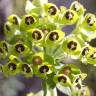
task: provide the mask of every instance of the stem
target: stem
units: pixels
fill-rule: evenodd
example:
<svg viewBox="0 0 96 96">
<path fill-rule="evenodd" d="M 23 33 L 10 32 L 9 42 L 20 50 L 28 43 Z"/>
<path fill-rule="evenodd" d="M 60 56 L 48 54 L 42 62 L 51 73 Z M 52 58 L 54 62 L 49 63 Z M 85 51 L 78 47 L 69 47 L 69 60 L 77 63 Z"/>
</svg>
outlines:
<svg viewBox="0 0 96 96">
<path fill-rule="evenodd" d="M 56 87 L 54 89 L 50 88 L 49 89 L 46 81 L 46 80 L 45 78 L 42 82 L 43 92 L 44 90 L 43 96 L 57 96 L 57 92 Z"/>
<path fill-rule="evenodd" d="M 42 82 L 42 88 L 44 92 L 43 96 L 47 96 L 47 83 L 45 78 Z"/>
<path fill-rule="evenodd" d="M 49 89 L 50 92 L 50 96 L 57 96 L 57 92 L 56 88 L 52 89 Z"/>
</svg>

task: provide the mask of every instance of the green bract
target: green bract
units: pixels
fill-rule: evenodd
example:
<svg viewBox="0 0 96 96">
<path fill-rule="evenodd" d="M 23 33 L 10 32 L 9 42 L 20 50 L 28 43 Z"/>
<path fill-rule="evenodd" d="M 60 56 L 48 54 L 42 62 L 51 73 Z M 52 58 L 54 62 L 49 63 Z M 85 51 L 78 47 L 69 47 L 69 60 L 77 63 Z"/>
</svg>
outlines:
<svg viewBox="0 0 96 96">
<path fill-rule="evenodd" d="M 34 28 L 35 29 L 31 29 L 27 31 L 27 36 L 30 40 L 31 41 L 36 44 L 42 42 L 44 37 L 44 35 L 42 31 L 38 29 Z"/>
<path fill-rule="evenodd" d="M 56 5 L 55 5 L 51 3 L 46 3 L 48 4 L 44 4 L 44 6 L 45 16 L 50 15 L 48 16 L 53 16 L 53 17 L 57 15 L 58 15 L 59 10 Z"/>
<path fill-rule="evenodd" d="M 52 73 L 54 71 L 54 67 L 50 64 L 47 62 L 43 62 L 43 64 L 38 66 L 38 71 L 36 75 L 39 77 L 43 78 L 47 78 L 47 75 Z"/>
<path fill-rule="evenodd" d="M 15 35 L 17 30 L 19 30 L 19 27 L 21 20 L 17 15 L 12 15 L 8 17 L 8 21 L 6 22 L 4 26 L 4 31 L 7 38 L 7 36 L 11 36 Z"/>
<path fill-rule="evenodd" d="M 39 24 L 39 19 L 37 14 L 33 13 L 31 14 L 25 15 L 22 19 L 20 25 L 20 30 L 24 32 L 29 29 L 34 28 Z"/>
<path fill-rule="evenodd" d="M 29 47 L 22 42 L 16 42 L 16 45 L 15 43 L 13 47 L 12 45 L 11 52 L 12 50 L 12 54 L 17 55 L 15 56 L 22 55 L 23 56 L 24 54 L 24 56 L 28 54 L 30 50 L 30 48 L 27 48 Z"/>
<path fill-rule="evenodd" d="M 85 11 L 85 7 L 84 9 L 83 5 L 82 5 L 77 1 L 75 1 L 71 4 L 70 9 L 75 11 L 78 15 L 79 16 L 83 15 Z"/>
<path fill-rule="evenodd" d="M 81 51 L 81 47 L 78 41 L 74 38 L 66 38 L 66 41 L 65 39 L 62 45 L 62 47 L 64 51 L 65 52 L 69 55 L 79 55 Z"/>
<path fill-rule="evenodd" d="M 83 63 L 87 63 L 88 61 L 87 60 L 87 56 L 89 59 L 90 54 L 92 54 L 94 50 L 94 48 L 88 45 L 87 45 L 83 47 L 80 54 L 80 58 Z"/>
<path fill-rule="evenodd" d="M 14 14 L 8 17 L 8 21 L 14 25 L 12 26 L 18 26 L 19 28 L 20 21 L 21 21 L 19 17 L 16 15 Z"/>
<path fill-rule="evenodd" d="M 54 30 L 50 32 L 49 32 L 47 36 L 46 35 L 45 44 L 51 46 L 54 44 L 59 44 L 63 39 L 65 35 L 65 33 L 60 30 Z"/>
<path fill-rule="evenodd" d="M 92 52 L 89 53 L 87 57 L 87 63 L 92 64 L 96 64 L 96 51 L 95 47 L 93 51 L 92 49 Z"/>
<path fill-rule="evenodd" d="M 4 72 L 5 76 L 12 75 L 17 75 L 18 74 L 20 70 L 19 69 L 20 63 L 17 57 L 11 55 L 11 57 L 9 57 L 9 60 L 7 64 L 4 64 L 4 66 L 2 66 L 2 71 Z"/>
<path fill-rule="evenodd" d="M 46 20 L 47 18 L 45 18 L 40 20 L 40 26 L 39 29 L 41 29 L 43 33 L 46 36 L 49 32 L 52 31 L 56 29 L 56 25 L 54 23 L 48 22 L 48 20 Z M 45 20 L 46 20 L 46 21 Z M 45 21 L 45 22 L 44 22 Z M 43 25 L 43 26 L 42 26 Z"/>
<path fill-rule="evenodd" d="M 75 75 L 79 76 L 78 75 L 81 73 L 81 69 L 80 71 L 79 67 L 75 66 L 77 65 L 71 64 L 64 64 L 66 65 L 62 66 L 58 73 L 59 74 L 63 74 L 69 77 L 70 80 L 73 84 L 74 80 L 75 79 L 76 79 Z"/>
<path fill-rule="evenodd" d="M 33 55 L 31 58 L 32 66 L 34 75 L 35 74 L 37 74 L 38 70 L 38 66 L 43 64 L 44 60 L 44 53 L 42 52 L 38 52 L 34 54 Z"/>
<path fill-rule="evenodd" d="M 96 29 L 96 18 L 94 14 L 88 13 L 87 13 L 84 18 L 84 21 L 82 23 L 82 27 L 85 29 L 89 31 L 95 31 Z"/>
<path fill-rule="evenodd" d="M 65 25 L 70 25 L 75 24 L 79 17 L 76 12 L 70 9 L 66 10 L 60 19 L 61 23 Z"/>
<path fill-rule="evenodd" d="M 11 23 L 8 21 L 7 21 L 4 26 L 4 32 L 6 36 L 10 36 L 11 35 L 12 36 L 14 34 L 15 30 L 12 25 L 12 23 Z M 12 31 L 13 31 L 13 32 L 12 33 Z"/>
<path fill-rule="evenodd" d="M 81 19 L 78 21 L 76 29 L 73 32 L 75 35 L 77 35 L 77 37 L 81 37 L 81 39 L 83 39 L 85 43 L 85 41 L 89 41 L 90 42 L 92 39 L 96 38 L 96 35 L 95 35 L 96 34 L 96 18 L 95 18 L 95 15 L 91 13 L 88 13 L 85 16 L 81 17 Z M 78 35 L 77 34 L 78 34 Z"/>
<path fill-rule="evenodd" d="M 6 41 L 0 41 L 0 58 L 5 59 L 8 54 L 8 45 Z"/>
<path fill-rule="evenodd" d="M 22 74 L 26 77 L 28 77 L 26 78 L 32 77 L 33 73 L 32 66 L 29 64 L 22 62 L 24 63 L 21 63 L 19 67 L 20 71 L 20 74 Z"/>
<path fill-rule="evenodd" d="M 72 64 L 65 64 L 61 69 L 59 72 L 59 74 L 64 74 L 68 76 L 72 74 L 76 74 L 74 75 L 79 74 L 80 74 L 80 70 L 76 65 Z"/>
<path fill-rule="evenodd" d="M 29 13 L 33 10 L 31 9 L 35 9 L 37 7 L 33 4 L 32 3 L 30 0 L 25 0 L 25 12 L 28 13 Z"/>
<path fill-rule="evenodd" d="M 71 82 L 68 76 L 67 76 L 63 74 L 59 74 L 55 76 L 54 75 L 54 79 L 53 77 L 55 83 L 58 84 L 59 83 L 64 86 L 67 87 L 67 86 L 71 86 Z"/>
</svg>

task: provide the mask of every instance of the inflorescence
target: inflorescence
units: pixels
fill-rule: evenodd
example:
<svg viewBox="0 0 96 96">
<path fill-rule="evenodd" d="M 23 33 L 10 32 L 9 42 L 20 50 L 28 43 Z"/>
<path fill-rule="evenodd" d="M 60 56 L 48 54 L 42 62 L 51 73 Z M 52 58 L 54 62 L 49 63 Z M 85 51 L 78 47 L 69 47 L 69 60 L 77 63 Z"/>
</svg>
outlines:
<svg viewBox="0 0 96 96">
<path fill-rule="evenodd" d="M 89 44 L 87 43 L 89 42 L 96 37 L 96 19 L 95 15 L 91 13 L 87 13 L 85 14 L 86 9 L 79 2 L 75 1 L 71 4 L 70 8 L 68 10 L 65 6 L 61 6 L 59 9 L 55 4 L 49 3 L 47 3 L 39 5 L 31 2 L 28 0 L 26 0 L 26 5 L 25 7 L 26 15 L 22 16 L 22 18 L 21 18 L 14 14 L 8 17 L 7 21 L 4 26 L 4 32 L 6 37 L 4 41 L 0 41 L 0 57 L 1 61 L 6 61 L 5 64 L 1 65 L 0 69 L 1 69 L 5 76 L 21 74 L 28 78 L 33 76 L 34 75 L 43 79 L 47 80 L 51 79 L 54 84 L 55 87 L 58 83 L 66 87 L 75 86 L 79 88 L 83 87 L 82 86 L 82 83 L 81 83 L 84 78 L 83 78 L 86 74 L 81 72 L 80 68 L 77 66 L 73 64 L 62 64 L 61 62 L 65 60 L 66 58 L 70 57 L 73 59 L 77 59 L 82 62 L 86 64 L 93 64 L 95 67 L 96 61 L 96 49 Z M 73 25 L 75 24 L 76 25 L 74 30 L 69 35 L 65 36 L 65 32 L 61 29 L 65 26 L 69 25 Z"/>
</svg>

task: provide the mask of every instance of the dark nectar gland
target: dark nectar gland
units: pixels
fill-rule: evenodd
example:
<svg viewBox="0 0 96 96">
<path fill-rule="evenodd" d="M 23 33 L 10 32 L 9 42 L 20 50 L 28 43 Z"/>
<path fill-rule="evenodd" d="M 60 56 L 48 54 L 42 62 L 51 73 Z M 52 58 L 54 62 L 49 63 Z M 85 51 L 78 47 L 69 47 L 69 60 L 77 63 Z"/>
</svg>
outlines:
<svg viewBox="0 0 96 96">
<path fill-rule="evenodd" d="M 58 76 L 58 81 L 64 83 L 66 83 L 67 79 L 65 76 L 60 76 L 59 78 Z"/>
<path fill-rule="evenodd" d="M 40 40 L 42 37 L 41 33 L 37 30 L 36 30 L 32 33 L 32 37 L 36 40 Z"/>
<path fill-rule="evenodd" d="M 9 70 L 11 71 L 16 70 L 16 64 L 13 63 L 9 63 L 8 66 Z"/>
<path fill-rule="evenodd" d="M 77 11 L 78 12 L 80 8 L 79 2 L 78 4 L 77 2 L 73 5 L 74 11 Z"/>
<path fill-rule="evenodd" d="M 8 52 L 8 48 L 6 43 L 3 43 L 3 47 L 6 52 Z"/>
<path fill-rule="evenodd" d="M 14 16 L 13 19 L 13 24 L 18 25 L 19 23 L 17 17 Z"/>
<path fill-rule="evenodd" d="M 55 6 L 51 6 L 48 11 L 50 15 L 55 15 L 57 12 L 57 8 L 56 10 Z"/>
<path fill-rule="evenodd" d="M 25 48 L 23 44 L 18 44 L 15 46 L 15 50 L 19 53 L 24 51 L 25 49 Z"/>
<path fill-rule="evenodd" d="M 77 43 L 73 41 L 70 41 L 67 46 L 70 50 L 76 50 L 77 47 Z"/>
<path fill-rule="evenodd" d="M 3 51 L 2 48 L 0 48 L 0 52 L 2 55 Z"/>
<path fill-rule="evenodd" d="M 22 67 L 22 71 L 28 73 L 32 72 L 31 71 L 30 66 L 29 68 L 28 64 L 23 64 Z"/>
<path fill-rule="evenodd" d="M 33 17 L 31 16 L 29 16 L 25 18 L 25 24 L 30 25 L 34 23 L 35 21 Z"/>
<path fill-rule="evenodd" d="M 87 47 L 83 49 L 82 54 L 84 56 L 88 54 L 89 52 L 89 48 Z"/>
<path fill-rule="evenodd" d="M 72 12 L 68 11 L 65 13 L 65 18 L 69 20 L 72 20 L 74 16 L 74 14 Z"/>
<path fill-rule="evenodd" d="M 96 59 L 96 50 L 90 57 L 93 59 Z"/>
<path fill-rule="evenodd" d="M 52 41 L 58 40 L 59 36 L 57 32 L 53 32 L 49 35 L 49 39 Z"/>
<path fill-rule="evenodd" d="M 46 65 L 42 66 L 41 67 L 39 70 L 41 73 L 45 73 L 49 71 L 49 67 Z"/>
<path fill-rule="evenodd" d="M 10 31 L 11 30 L 8 24 L 6 24 L 5 27 L 7 30 L 8 31 Z"/>
<path fill-rule="evenodd" d="M 91 17 L 90 16 L 87 20 L 87 22 L 89 26 L 93 26 L 93 25 L 95 22 L 93 18 Z"/>
</svg>

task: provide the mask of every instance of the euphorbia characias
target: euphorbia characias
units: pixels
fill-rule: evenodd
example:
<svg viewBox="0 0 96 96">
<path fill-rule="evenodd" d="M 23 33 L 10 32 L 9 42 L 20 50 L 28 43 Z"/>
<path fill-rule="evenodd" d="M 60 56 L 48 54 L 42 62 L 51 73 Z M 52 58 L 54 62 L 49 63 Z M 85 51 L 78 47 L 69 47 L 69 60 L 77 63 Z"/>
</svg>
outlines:
<svg viewBox="0 0 96 96">
<path fill-rule="evenodd" d="M 90 96 L 90 92 L 89 94 L 88 89 L 83 85 L 82 81 L 86 78 L 87 74 L 82 72 L 78 66 L 74 64 L 66 64 L 61 62 L 63 62 L 68 58 L 77 59 L 86 64 L 93 64 L 95 67 L 96 61 L 96 49 L 89 44 L 89 43 L 92 39 L 96 37 L 96 18 L 94 14 L 89 13 L 83 14 L 86 10 L 83 5 L 76 1 L 73 2 L 68 9 L 64 6 L 60 7 L 60 10 L 55 4 L 51 3 L 50 2 L 49 4 L 47 0 L 33 0 L 32 2 L 29 0 L 25 0 L 25 10 L 26 14 L 21 18 L 14 14 L 10 15 L 4 26 L 5 39 L 4 41 L 0 41 L 0 60 L 4 61 L 5 60 L 6 60 L 5 64 L 1 66 L 0 67 L 5 76 L 15 75 L 20 74 L 24 75 L 27 78 L 31 77 L 34 75 L 42 79 L 42 88 L 44 92 L 43 96 L 48 96 L 49 92 L 51 96 L 57 96 L 56 87 L 61 91 L 61 88 L 67 89 L 71 92 L 70 94 L 63 91 L 61 92 L 63 92 L 70 96 Z M 68 35 L 66 36 L 64 31 L 61 29 L 65 26 L 69 25 L 73 25 L 74 23 L 76 26 L 72 32 Z M 84 87 L 86 92 L 84 94 L 83 91 Z M 34 96 L 29 94 L 28 96 Z M 62 87 L 57 87 L 60 86 Z"/>
</svg>

